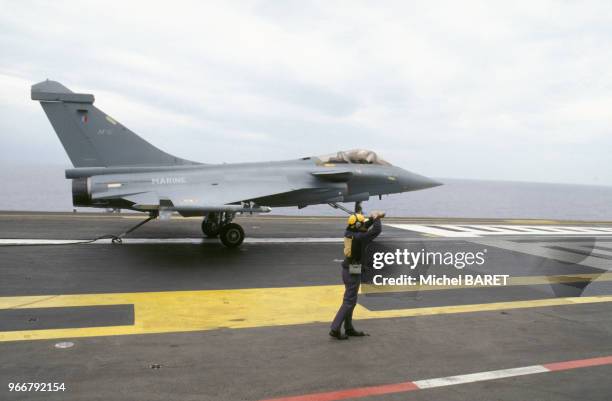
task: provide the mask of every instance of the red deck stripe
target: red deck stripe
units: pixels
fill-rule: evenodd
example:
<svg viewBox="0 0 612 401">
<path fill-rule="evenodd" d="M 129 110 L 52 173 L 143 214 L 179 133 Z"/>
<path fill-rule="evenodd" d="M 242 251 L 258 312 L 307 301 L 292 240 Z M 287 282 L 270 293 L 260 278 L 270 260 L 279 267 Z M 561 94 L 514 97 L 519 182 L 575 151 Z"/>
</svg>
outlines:
<svg viewBox="0 0 612 401">
<path fill-rule="evenodd" d="M 416 385 L 411 382 L 400 383 L 358 388 L 327 392 L 279 398 L 271 399 L 264 401 L 330 401 L 341 400 L 351 398 L 356 398 L 393 393 L 406 392 L 419 389 Z"/>
<path fill-rule="evenodd" d="M 412 382 L 404 382 L 400 383 L 383 385 L 341 390 L 328 392 L 316 393 L 263 400 L 261 401 L 333 401 L 351 398 L 357 398 L 378 395 L 405 392 L 419 390 L 418 386 Z M 612 356 L 601 357 L 560 362 L 538 365 L 544 367 L 552 372 L 557 371 L 568 370 L 593 366 L 607 365 L 612 364 Z"/>
<path fill-rule="evenodd" d="M 567 370 L 585 367 L 605 365 L 612 364 L 612 356 L 605 356 L 607 357 L 602 357 L 586 359 L 544 364 L 541 366 L 543 366 L 551 371 L 556 371 Z"/>
</svg>

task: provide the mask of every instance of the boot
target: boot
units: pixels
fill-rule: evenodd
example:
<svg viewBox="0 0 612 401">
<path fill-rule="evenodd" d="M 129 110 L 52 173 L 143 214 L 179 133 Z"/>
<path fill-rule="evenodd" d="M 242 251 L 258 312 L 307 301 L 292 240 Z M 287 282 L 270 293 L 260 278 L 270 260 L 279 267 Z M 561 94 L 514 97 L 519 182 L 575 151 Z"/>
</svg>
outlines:
<svg viewBox="0 0 612 401">
<path fill-rule="evenodd" d="M 345 334 L 342 334 L 340 330 L 331 330 L 329 333 L 330 336 L 335 338 L 339 340 L 347 340 L 348 338 L 349 337 Z"/>
<path fill-rule="evenodd" d="M 346 336 L 350 336 L 359 337 L 368 336 L 370 335 L 362 331 L 358 331 L 353 328 L 348 328 L 350 329 L 346 329 L 345 332 Z"/>
</svg>

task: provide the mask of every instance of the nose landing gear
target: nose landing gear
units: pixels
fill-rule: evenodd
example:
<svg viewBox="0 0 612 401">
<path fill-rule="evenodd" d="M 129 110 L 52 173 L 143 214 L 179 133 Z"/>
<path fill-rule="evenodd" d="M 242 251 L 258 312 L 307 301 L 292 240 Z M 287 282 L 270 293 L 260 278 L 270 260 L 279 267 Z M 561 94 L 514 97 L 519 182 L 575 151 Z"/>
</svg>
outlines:
<svg viewBox="0 0 612 401">
<path fill-rule="evenodd" d="M 363 202 L 359 201 L 358 200 L 355 204 L 354 208 L 354 212 L 352 212 L 348 209 L 341 205 L 337 203 L 328 203 L 332 208 L 337 209 L 343 210 L 345 212 L 350 215 L 354 213 L 363 213 L 363 209 L 361 203 Z"/>
<path fill-rule="evenodd" d="M 209 238 L 214 238 L 218 236 L 223 244 L 228 248 L 232 248 L 240 246 L 244 240 L 245 236 L 244 231 L 240 225 L 232 222 L 233 218 L 235 217 L 235 213 L 225 212 L 210 212 L 204 219 L 202 223 L 202 232 Z"/>
</svg>

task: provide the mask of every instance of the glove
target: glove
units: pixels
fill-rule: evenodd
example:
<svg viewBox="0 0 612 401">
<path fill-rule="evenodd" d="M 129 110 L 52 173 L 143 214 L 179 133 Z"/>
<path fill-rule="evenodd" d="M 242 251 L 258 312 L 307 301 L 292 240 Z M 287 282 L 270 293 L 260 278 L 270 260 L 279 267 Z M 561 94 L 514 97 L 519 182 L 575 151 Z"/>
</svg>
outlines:
<svg viewBox="0 0 612 401">
<path fill-rule="evenodd" d="M 371 213 L 370 217 L 373 219 L 384 218 L 386 214 L 384 213 L 386 212 L 375 211 Z"/>
</svg>

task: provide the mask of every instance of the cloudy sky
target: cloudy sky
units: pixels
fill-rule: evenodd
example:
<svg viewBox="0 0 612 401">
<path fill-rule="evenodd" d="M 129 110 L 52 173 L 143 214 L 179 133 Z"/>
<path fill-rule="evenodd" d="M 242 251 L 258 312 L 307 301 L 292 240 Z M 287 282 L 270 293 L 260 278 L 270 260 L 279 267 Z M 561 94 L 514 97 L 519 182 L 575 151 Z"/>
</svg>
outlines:
<svg viewBox="0 0 612 401">
<path fill-rule="evenodd" d="M 0 1 L 0 161 L 9 162 L 70 165 L 40 106 L 29 99 L 29 86 L 46 78 L 57 80 L 75 91 L 95 93 L 97 106 L 159 147 L 181 157 L 210 163 L 288 159 L 358 147 L 371 148 L 393 163 L 428 176 L 612 185 L 612 2 L 489 1 L 477 2 L 366 2 L 246 1 L 224 2 L 122 2 Z"/>
</svg>

